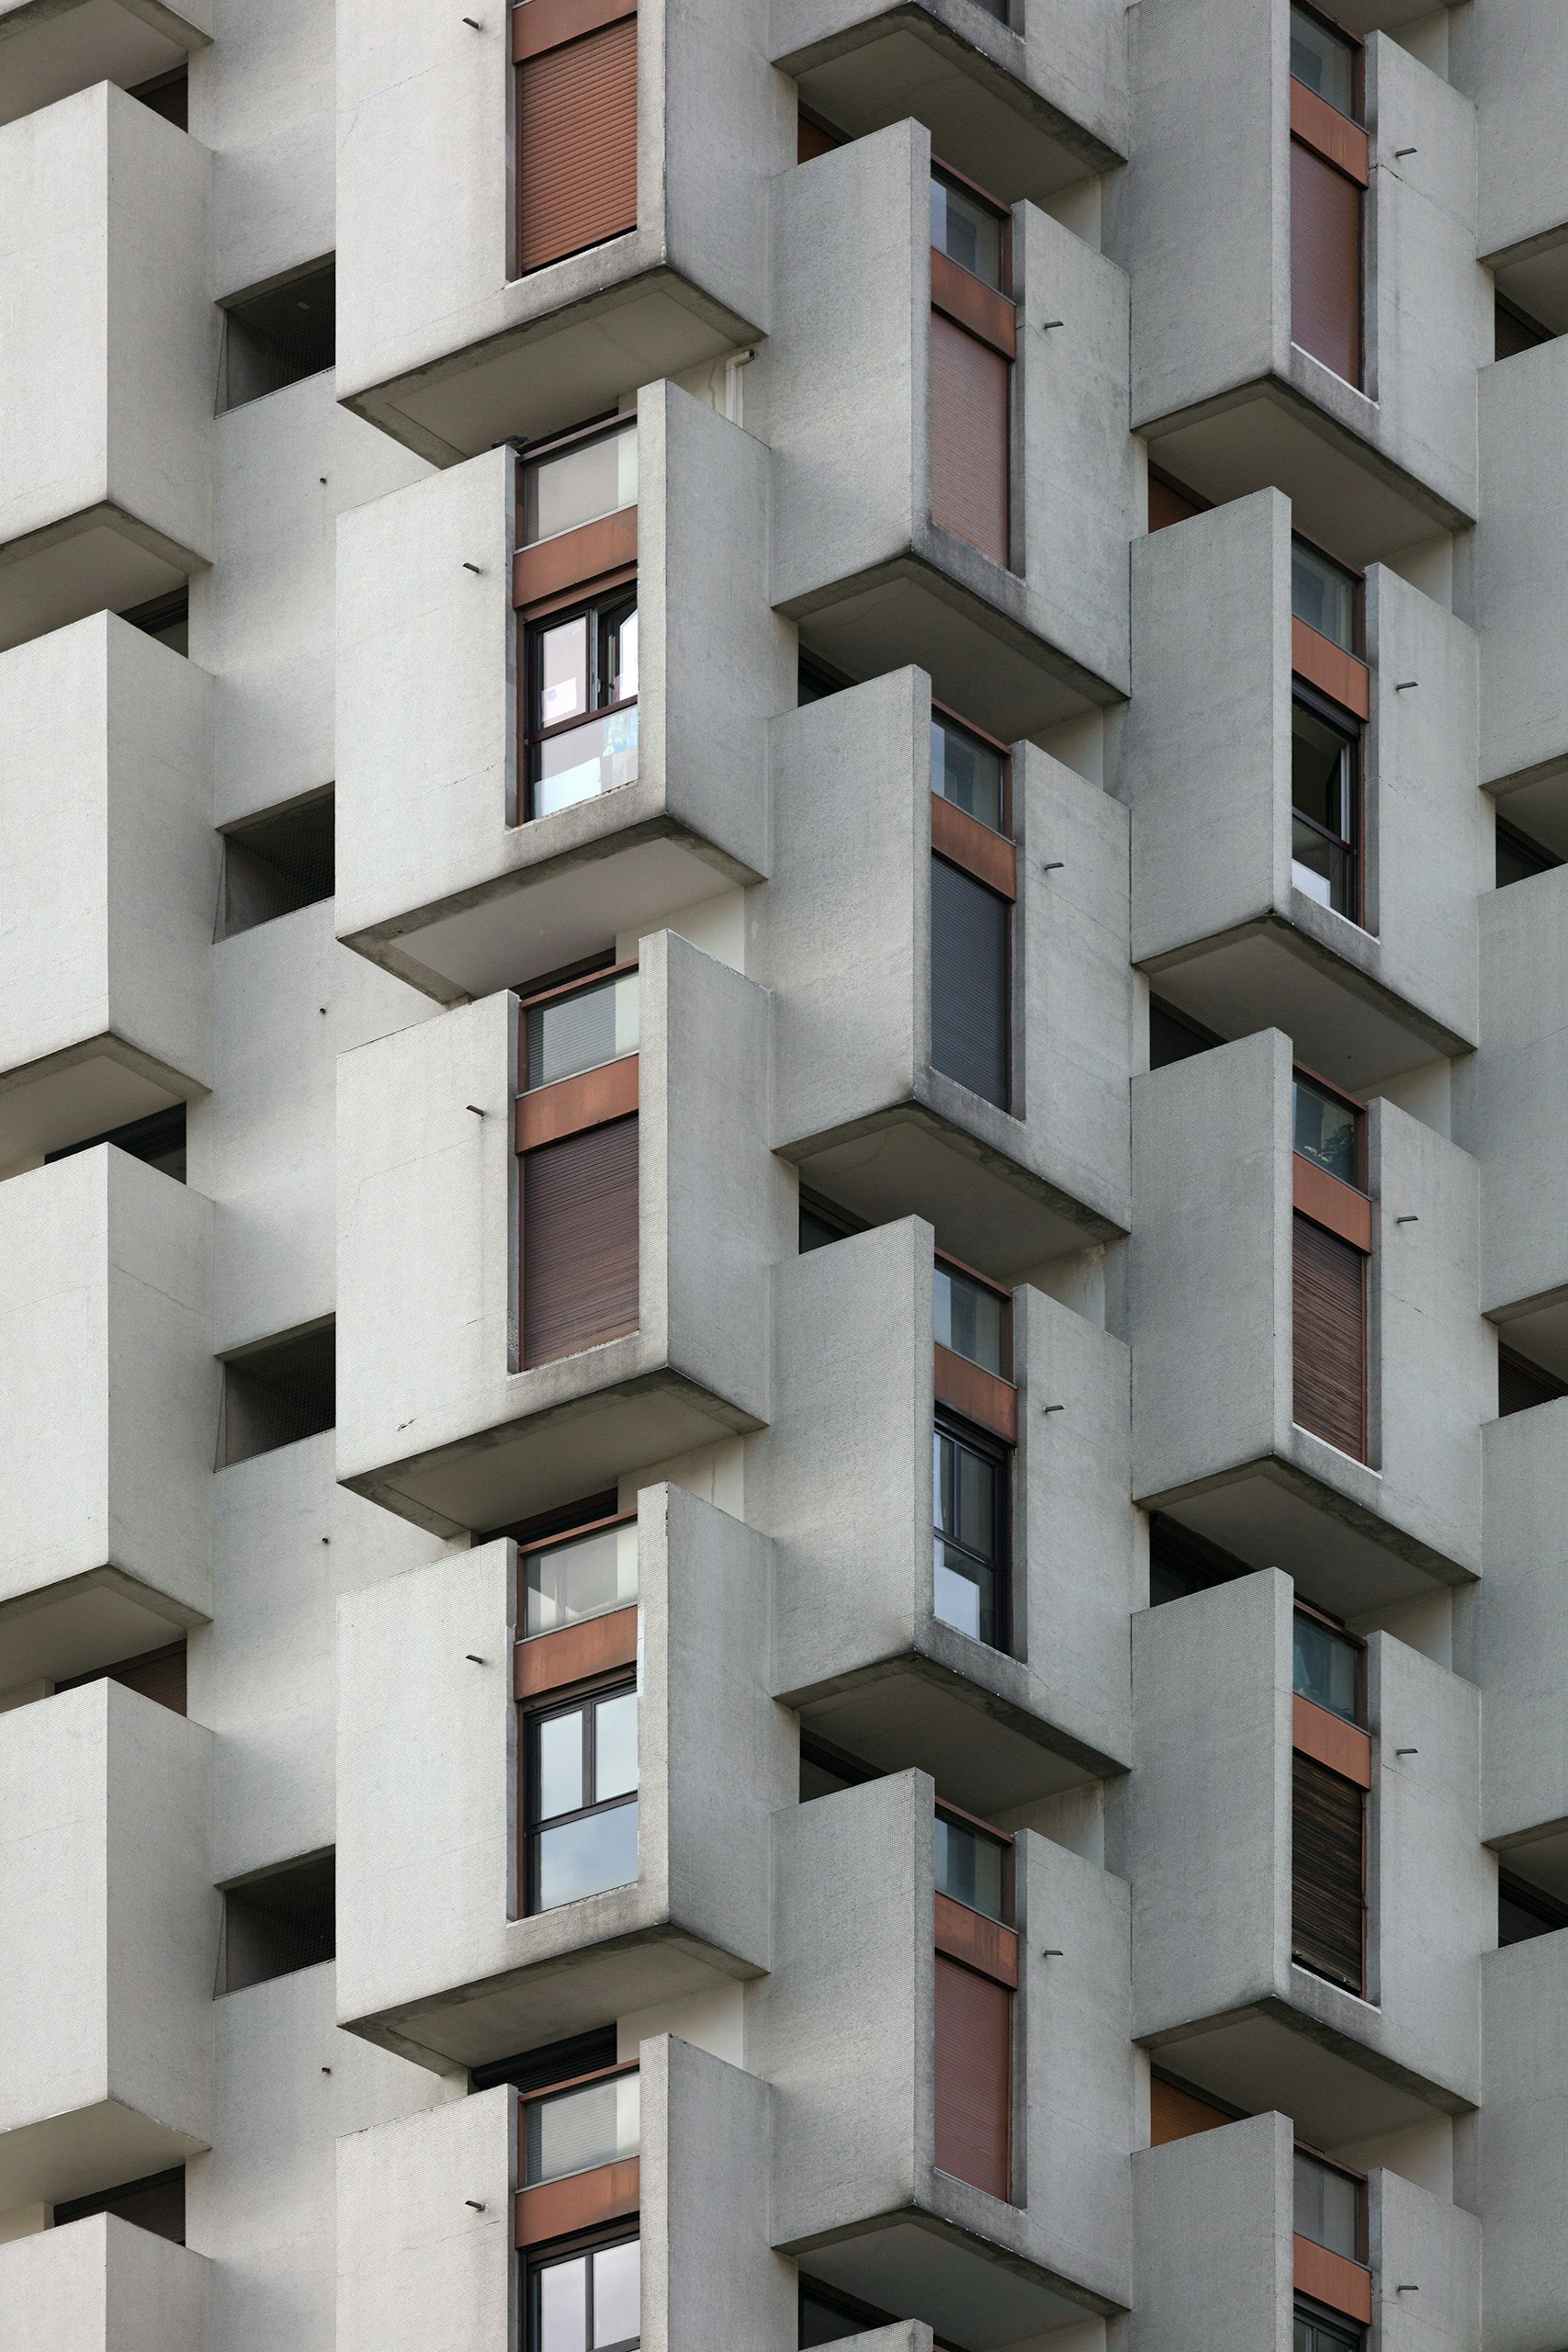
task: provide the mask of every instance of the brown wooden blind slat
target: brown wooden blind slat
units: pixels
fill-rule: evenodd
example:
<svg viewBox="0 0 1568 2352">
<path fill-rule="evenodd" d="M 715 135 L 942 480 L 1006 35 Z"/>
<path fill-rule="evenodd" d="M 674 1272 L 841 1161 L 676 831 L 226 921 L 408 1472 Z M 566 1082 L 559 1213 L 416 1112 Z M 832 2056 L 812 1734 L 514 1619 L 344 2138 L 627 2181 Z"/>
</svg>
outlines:
<svg viewBox="0 0 1568 2352">
<path fill-rule="evenodd" d="M 1010 2192 L 1011 1995 L 1005 1986 L 939 1953 L 935 1957 L 935 2161 L 939 2168 L 1005 2200 Z"/>
<path fill-rule="evenodd" d="M 523 1154 L 522 1274 L 523 1363 L 526 1369 L 596 1345 L 638 1328 L 638 1123 L 636 1115 L 584 1129 Z"/>
<path fill-rule="evenodd" d="M 1361 193 L 1356 183 L 1296 139 L 1291 142 L 1292 184 L 1292 339 L 1350 384 L 1359 387 L 1361 378 Z"/>
<path fill-rule="evenodd" d="M 1359 1995 L 1364 1987 L 1364 1797 L 1360 1789 L 1297 1751 L 1292 1755 L 1292 1954 L 1299 1962 Z"/>
<path fill-rule="evenodd" d="M 1356 1459 L 1365 1459 L 1366 1260 L 1349 1244 L 1298 1213 L 1293 1219 L 1293 1419 Z"/>
<path fill-rule="evenodd" d="M 637 21 L 634 15 L 525 61 L 516 67 L 518 235 L 517 270 L 520 275 L 632 230 L 637 225 Z"/>
<path fill-rule="evenodd" d="M 1005 357 L 935 310 L 931 319 L 931 481 L 932 518 L 1005 567 L 1009 560 L 1010 368 Z"/>
</svg>

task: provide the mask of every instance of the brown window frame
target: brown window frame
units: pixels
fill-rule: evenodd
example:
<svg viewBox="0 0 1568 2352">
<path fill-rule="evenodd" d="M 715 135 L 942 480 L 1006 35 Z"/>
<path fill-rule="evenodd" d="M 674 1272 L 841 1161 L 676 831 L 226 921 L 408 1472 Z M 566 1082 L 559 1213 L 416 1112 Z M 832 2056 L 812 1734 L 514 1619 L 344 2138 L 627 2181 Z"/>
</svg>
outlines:
<svg viewBox="0 0 1568 2352">
<path fill-rule="evenodd" d="M 1364 1638 L 1350 1633 L 1340 1620 L 1303 1600 L 1298 1593 L 1293 1600 L 1293 1613 L 1323 1627 L 1357 1652 L 1357 1673 L 1353 1727 L 1364 1732 L 1367 1728 L 1368 1700 L 1367 1679 L 1367 1645 Z"/>
<path fill-rule="evenodd" d="M 993 828 L 932 788 L 932 800 L 962 820 L 964 827 L 977 827 L 980 834 L 992 837 L 1016 849 L 1012 747 L 932 696 L 931 719 L 975 741 L 998 755 L 1001 764 L 1001 828 Z M 1010 875 L 1006 895 L 1017 897 L 1016 872 L 996 861 L 995 853 L 985 843 L 974 843 L 966 850 L 959 845 L 968 837 L 960 830 L 952 847 L 944 846 L 943 851 L 955 863 L 965 864 L 982 880 L 988 879 L 991 864 Z M 933 807 L 933 837 L 939 822 Z"/>
<path fill-rule="evenodd" d="M 622 961 L 598 965 L 573 977 L 550 980 L 548 985 L 534 988 L 530 993 L 518 992 L 519 1012 L 523 1025 L 520 1039 L 518 1102 L 545 1093 L 552 1087 L 568 1085 L 637 1057 L 639 1047 L 557 1080 L 543 1080 L 534 1087 L 527 1084 L 527 1014 L 542 1006 L 580 995 L 639 971 L 639 959 L 635 956 Z"/>
<path fill-rule="evenodd" d="M 557 811 L 537 812 L 536 762 L 540 747 L 592 722 L 638 708 L 641 693 L 602 703 L 596 697 L 601 685 L 604 627 L 624 608 L 639 611 L 636 565 L 519 609 L 518 783 L 521 806 L 519 823 L 531 823 Z M 539 667 L 543 632 L 579 618 L 590 621 L 589 704 L 585 709 L 552 725 L 534 727 L 533 715 L 539 691 Z M 538 543 L 547 548 L 560 545 L 558 539 Z M 585 531 L 596 531 L 601 526 L 588 525 Z M 518 560 L 534 550 L 520 550 Z M 623 511 L 636 517 L 637 508 Z"/>
<path fill-rule="evenodd" d="M 1298 669 L 1292 677 L 1292 705 L 1343 738 L 1348 755 L 1349 775 L 1347 795 L 1349 831 L 1343 837 L 1331 834 L 1316 820 L 1297 807 L 1292 790 L 1292 824 L 1299 823 L 1346 856 L 1350 875 L 1348 908 L 1328 910 L 1342 913 L 1346 919 L 1364 930 L 1365 893 L 1364 812 L 1365 794 L 1365 722 L 1303 677 Z M 1292 622 L 1292 628 L 1312 635 L 1304 624 Z"/>
<path fill-rule="evenodd" d="M 1367 1103 L 1340 1084 L 1325 1077 L 1314 1068 L 1299 1060 L 1292 1061 L 1292 1080 L 1304 1079 L 1314 1088 L 1334 1099 L 1355 1114 L 1357 1168 L 1354 1189 L 1366 1195 L 1368 1189 Z M 1292 1157 L 1305 1157 L 1294 1150 L 1292 1116 Z M 1343 1184 L 1345 1180 L 1333 1177 L 1332 1182 Z"/>
</svg>

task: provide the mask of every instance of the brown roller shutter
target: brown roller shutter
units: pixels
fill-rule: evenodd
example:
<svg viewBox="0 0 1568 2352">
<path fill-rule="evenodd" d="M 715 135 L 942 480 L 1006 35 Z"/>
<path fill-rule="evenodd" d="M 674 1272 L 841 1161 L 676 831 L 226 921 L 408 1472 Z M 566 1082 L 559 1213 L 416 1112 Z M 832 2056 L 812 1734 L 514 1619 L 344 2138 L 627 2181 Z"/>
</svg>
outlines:
<svg viewBox="0 0 1568 2352">
<path fill-rule="evenodd" d="M 1009 560 L 1010 368 L 1004 356 L 934 310 L 931 319 L 931 475 L 932 518 L 1005 567 Z"/>
<path fill-rule="evenodd" d="M 634 14 L 525 60 L 516 68 L 518 276 L 630 231 L 637 225 L 637 20 Z"/>
<path fill-rule="evenodd" d="M 1304 1965 L 1360 1996 L 1364 1985 L 1364 1797 L 1361 1789 L 1298 1750 L 1293 1756 L 1292 1848 L 1292 1957 Z"/>
<path fill-rule="evenodd" d="M 1292 339 L 1355 387 L 1361 381 L 1361 191 L 1356 183 L 1298 139 L 1292 141 Z"/>
<path fill-rule="evenodd" d="M 1366 1458 L 1365 1379 L 1366 1339 L 1365 1259 L 1359 1250 L 1299 1213 L 1293 1219 L 1293 1421 L 1356 1458 Z"/>
<path fill-rule="evenodd" d="M 581 1130 L 523 1154 L 522 1276 L 523 1363 L 525 1369 L 579 1351 L 636 1329 L 638 1323 L 638 1123 L 636 1115 Z"/>
<path fill-rule="evenodd" d="M 1010 2183 L 1011 1993 L 1004 1985 L 938 1952 L 935 1958 L 935 2161 L 939 2168 L 1002 2199 L 1009 2198 Z"/>
</svg>

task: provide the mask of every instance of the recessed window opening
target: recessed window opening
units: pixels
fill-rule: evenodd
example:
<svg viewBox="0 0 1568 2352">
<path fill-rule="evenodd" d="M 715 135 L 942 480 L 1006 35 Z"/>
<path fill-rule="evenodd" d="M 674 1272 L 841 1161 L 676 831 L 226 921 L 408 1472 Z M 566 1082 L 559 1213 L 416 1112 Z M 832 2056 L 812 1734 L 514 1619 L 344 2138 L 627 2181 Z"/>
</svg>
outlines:
<svg viewBox="0 0 1568 2352">
<path fill-rule="evenodd" d="M 522 469 L 521 545 L 530 547 L 636 504 L 637 497 L 637 434 L 634 415 L 609 428 L 591 428 L 540 455 L 525 458 Z"/>
<path fill-rule="evenodd" d="M 884 1776 L 882 1770 L 803 1726 L 800 1736 L 799 1758 L 800 1766 L 799 1802 L 806 1804 L 821 1796 L 838 1793 Z"/>
<path fill-rule="evenodd" d="M 1567 1396 L 1568 1385 L 1543 1366 L 1523 1355 L 1515 1349 L 1500 1346 L 1498 1351 L 1499 1418 L 1506 1417 Z"/>
<path fill-rule="evenodd" d="M 186 1105 L 182 1102 L 103 1133 L 57 1148 L 44 1155 L 46 1166 L 107 1143 L 184 1184 L 186 1180 Z"/>
<path fill-rule="evenodd" d="M 897 2324 L 897 2315 L 864 2301 L 836 2286 L 829 2286 L 802 2272 L 799 2281 L 798 2342 L 801 2347 L 815 2347 L 847 2340 Z M 933 2352 L 959 2352 L 959 2348 L 948 2339 L 933 2335 Z"/>
<path fill-rule="evenodd" d="M 56 1694 L 104 1680 L 113 1681 L 181 1714 L 186 1713 L 186 1645 L 183 1636 L 179 1641 L 100 1668 L 56 1681 Z"/>
<path fill-rule="evenodd" d="M 181 130 L 188 130 L 188 65 L 182 65 L 127 89 L 127 94 Z"/>
<path fill-rule="evenodd" d="M 1359 46 L 1306 7 L 1292 4 L 1290 12 L 1290 75 L 1341 113 L 1353 119 L 1358 119 L 1358 69 L 1360 54 Z"/>
<path fill-rule="evenodd" d="M 530 2254 L 526 2262 L 529 2352 L 635 2352 L 640 2342 L 640 2247 L 637 2236 L 623 2234 Z"/>
<path fill-rule="evenodd" d="M 1346 651 L 1360 656 L 1362 582 L 1359 575 L 1342 566 L 1297 533 L 1292 539 L 1292 616 Z"/>
<path fill-rule="evenodd" d="M 1498 292 L 1495 299 L 1495 360 L 1502 360 L 1555 339 L 1554 331 Z"/>
<path fill-rule="evenodd" d="M 1253 1573 L 1249 1566 L 1187 1527 L 1156 1511 L 1149 1516 L 1150 1606 L 1156 1606 Z"/>
<path fill-rule="evenodd" d="M 57 2203 L 52 2208 L 52 2227 L 60 2228 L 103 2212 L 181 2245 L 186 2244 L 186 2182 L 183 2165 L 119 2185 L 112 2188 Z"/>
<path fill-rule="evenodd" d="M 333 897 L 335 886 L 334 795 L 329 790 L 226 831 L 223 836 L 223 875 L 219 936 L 228 938 Z"/>
<path fill-rule="evenodd" d="M 1318 902 L 1355 922 L 1359 912 L 1359 813 L 1361 729 L 1348 717 L 1340 718 L 1327 702 L 1297 684 L 1292 704 L 1292 885 Z"/>
<path fill-rule="evenodd" d="M 1005 1636 L 1005 1574 L 1010 1456 L 1008 1449 L 947 1415 L 939 1413 L 934 1432 L 934 1614 L 942 1621 L 993 1647 L 1002 1647 Z"/>
<path fill-rule="evenodd" d="M 1495 887 L 1504 888 L 1560 867 L 1563 860 L 1499 817 L 1495 822 Z"/>
<path fill-rule="evenodd" d="M 223 330 L 218 410 L 220 414 L 333 367 L 335 356 L 335 258 L 264 292 L 223 305 Z"/>
<path fill-rule="evenodd" d="M 1011 1843 L 951 1808 L 938 1804 L 935 1826 L 935 1883 L 937 1892 L 998 1923 L 1009 1924 L 1011 1914 Z"/>
<path fill-rule="evenodd" d="M 633 1605 L 637 1598 L 637 1520 L 635 1512 L 567 1539 L 545 1544 L 525 1553 L 522 1558 L 525 1638 L 558 1631 L 568 1626 Z"/>
<path fill-rule="evenodd" d="M 1151 1071 L 1209 1051 L 1225 1042 L 1218 1035 L 1161 1000 L 1151 996 L 1149 1006 L 1149 1065 Z"/>
<path fill-rule="evenodd" d="M 188 654 L 188 621 L 189 594 L 187 586 L 183 587 L 129 609 L 118 617 L 183 656 Z"/>
<path fill-rule="evenodd" d="M 1364 1724 L 1364 1645 L 1316 1612 L 1298 1603 L 1293 1613 L 1293 1693 L 1356 1725 Z"/>
<path fill-rule="evenodd" d="M 220 1985 L 227 1994 L 332 1960 L 335 1954 L 335 1854 L 329 1853 L 285 1867 L 225 1892 Z"/>
<path fill-rule="evenodd" d="M 638 623 L 635 587 L 622 587 L 571 612 L 527 625 L 525 635 L 525 756 L 528 786 L 528 816 L 536 819 L 636 781 L 638 772 Z"/>
<path fill-rule="evenodd" d="M 525 1005 L 526 1058 L 525 1091 L 531 1091 L 619 1059 L 638 1050 L 638 978 L 637 963 L 631 962 L 584 984 L 570 985 L 545 992 Z"/>
<path fill-rule="evenodd" d="M 934 1269 L 933 1297 L 936 1343 L 1003 1379 L 1011 1379 L 1011 1297 L 950 1260 L 938 1257 Z"/>
<path fill-rule="evenodd" d="M 1294 2308 L 1293 2352 L 1363 2352 L 1365 2338 L 1363 2330 L 1355 2323 L 1327 2312 L 1304 2299 L 1297 2298 Z"/>
<path fill-rule="evenodd" d="M 477 2093 L 502 2085 L 512 2085 L 525 2095 L 559 2086 L 585 2076 L 613 2069 L 618 2062 L 617 2028 L 613 2024 L 476 2066 L 469 2073 L 470 2091 Z"/>
<path fill-rule="evenodd" d="M 1010 215 L 946 170 L 933 171 L 931 182 L 931 245 L 986 285 L 1005 293 L 1009 285 L 1009 236 Z"/>
<path fill-rule="evenodd" d="M 621 1684 L 530 1713 L 525 1718 L 525 1909 L 535 1915 L 633 1881 L 637 1878 L 638 1823 L 637 1695 L 634 1684 Z"/>
<path fill-rule="evenodd" d="M 230 1465 L 329 1430 L 335 1423 L 335 1321 L 251 1350 L 225 1363 L 221 1464 Z"/>
<path fill-rule="evenodd" d="M 933 713 L 931 729 L 932 792 L 1001 835 L 1010 837 L 1011 824 L 1009 786 L 1010 762 L 1006 750 L 942 713 Z"/>
<path fill-rule="evenodd" d="M 1364 1114 L 1359 1106 L 1324 1083 L 1297 1070 L 1293 1079 L 1293 1151 L 1351 1187 L 1364 1189 L 1362 1139 Z"/>
<path fill-rule="evenodd" d="M 845 690 L 852 682 L 818 661 L 801 653 L 797 664 L 797 707 L 829 698 Z"/>
<path fill-rule="evenodd" d="M 636 2062 L 613 2066 L 585 2080 L 525 2099 L 523 2116 L 524 2186 L 537 2186 L 638 2156 L 640 2144 L 640 2076 Z"/>
</svg>

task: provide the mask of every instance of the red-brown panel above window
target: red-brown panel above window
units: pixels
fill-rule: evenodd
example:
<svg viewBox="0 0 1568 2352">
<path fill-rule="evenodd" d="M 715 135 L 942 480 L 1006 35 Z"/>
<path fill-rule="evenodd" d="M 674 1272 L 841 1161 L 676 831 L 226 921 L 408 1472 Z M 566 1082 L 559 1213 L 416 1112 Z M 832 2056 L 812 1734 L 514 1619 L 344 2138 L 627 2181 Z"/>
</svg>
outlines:
<svg viewBox="0 0 1568 2352">
<path fill-rule="evenodd" d="M 934 309 L 931 318 L 931 485 L 932 519 L 1005 567 L 1009 560 L 1010 367 L 1002 354 Z"/>
<path fill-rule="evenodd" d="M 517 235 L 516 274 L 522 275 L 628 232 L 637 225 L 637 23 L 636 12 L 603 0 L 529 0 L 513 10 L 513 53 L 516 62 Z"/>
</svg>

